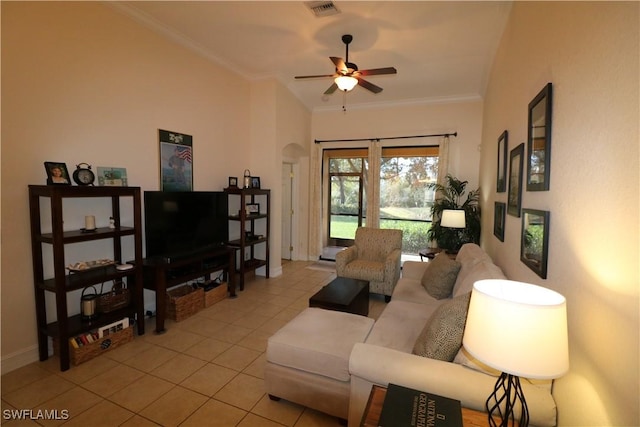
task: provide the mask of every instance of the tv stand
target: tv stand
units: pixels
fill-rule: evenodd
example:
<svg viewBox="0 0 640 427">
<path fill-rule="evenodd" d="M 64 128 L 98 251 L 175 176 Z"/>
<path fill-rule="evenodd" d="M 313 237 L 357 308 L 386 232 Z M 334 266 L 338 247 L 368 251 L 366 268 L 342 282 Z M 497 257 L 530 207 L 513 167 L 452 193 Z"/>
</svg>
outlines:
<svg viewBox="0 0 640 427">
<path fill-rule="evenodd" d="M 226 277 L 228 290 L 230 297 L 236 297 L 235 288 L 235 250 L 228 247 L 220 247 L 182 257 L 152 257 L 143 259 L 143 276 L 144 288 L 155 291 L 156 297 L 156 334 L 165 333 L 164 323 L 166 315 L 166 293 L 167 289 L 183 283 L 203 277 L 210 279 L 212 273 L 223 270 Z"/>
</svg>

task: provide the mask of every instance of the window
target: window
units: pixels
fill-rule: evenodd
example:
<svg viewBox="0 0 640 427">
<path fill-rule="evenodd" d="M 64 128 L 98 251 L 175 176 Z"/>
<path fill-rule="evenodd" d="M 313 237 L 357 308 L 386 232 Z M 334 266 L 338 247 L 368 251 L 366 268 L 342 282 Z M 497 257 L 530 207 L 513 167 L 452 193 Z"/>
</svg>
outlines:
<svg viewBox="0 0 640 427">
<path fill-rule="evenodd" d="M 426 248 L 428 243 L 427 234 L 431 224 L 431 209 L 434 199 L 434 190 L 428 186 L 437 181 L 438 161 L 438 147 L 391 147 L 382 149 L 382 154 L 380 168 L 380 197 L 379 208 L 380 228 L 394 228 L 403 230 L 403 253 L 417 254 L 419 250 Z"/>
</svg>

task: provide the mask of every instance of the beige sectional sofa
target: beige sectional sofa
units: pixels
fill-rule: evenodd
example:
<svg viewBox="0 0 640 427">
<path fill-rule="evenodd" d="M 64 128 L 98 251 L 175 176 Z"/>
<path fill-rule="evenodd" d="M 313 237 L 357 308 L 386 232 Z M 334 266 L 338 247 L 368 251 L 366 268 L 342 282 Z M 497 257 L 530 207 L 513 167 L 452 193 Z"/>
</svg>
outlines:
<svg viewBox="0 0 640 427">
<path fill-rule="evenodd" d="M 483 410 L 499 374 L 474 360 L 460 348 L 469 296 L 475 281 L 483 279 L 505 279 L 504 275 L 481 248 L 473 243 L 462 247 L 456 258 L 454 273 L 440 267 L 453 263 L 443 257 L 427 263 L 405 261 L 401 277 L 393 291 L 392 298 L 376 321 L 358 315 L 308 308 L 269 339 L 266 356 L 265 383 L 267 393 L 274 399 L 283 398 L 341 418 L 348 418 L 349 426 L 359 426 L 372 386 L 392 383 L 460 400 L 464 407 Z M 556 425 L 556 406 L 552 396 L 550 381 L 536 383 L 523 380 L 522 386 L 528 405 L 531 425 L 549 427 Z M 449 285 L 442 289 L 432 289 L 445 282 Z"/>
<path fill-rule="evenodd" d="M 349 410 L 349 426 L 358 426 L 362 416 L 372 385 L 385 385 L 392 383 L 422 390 L 460 400 L 465 407 L 484 411 L 486 399 L 493 390 L 498 373 L 474 360 L 461 348 L 452 362 L 434 359 L 413 354 L 414 346 L 429 319 L 439 307 L 455 298 L 471 292 L 474 282 L 481 279 L 505 279 L 504 274 L 481 248 L 474 244 L 465 244 L 456 257 L 461 266 L 456 278 L 451 297 L 438 300 L 431 296 L 422 284 L 422 279 L 430 263 L 405 262 L 401 277 L 392 295 L 392 299 L 377 320 L 365 341 L 354 345 L 349 360 L 349 371 L 351 376 Z M 554 426 L 556 422 L 556 405 L 551 393 L 551 383 L 524 380 L 522 384 L 529 411 L 531 425 L 542 426 Z"/>
</svg>

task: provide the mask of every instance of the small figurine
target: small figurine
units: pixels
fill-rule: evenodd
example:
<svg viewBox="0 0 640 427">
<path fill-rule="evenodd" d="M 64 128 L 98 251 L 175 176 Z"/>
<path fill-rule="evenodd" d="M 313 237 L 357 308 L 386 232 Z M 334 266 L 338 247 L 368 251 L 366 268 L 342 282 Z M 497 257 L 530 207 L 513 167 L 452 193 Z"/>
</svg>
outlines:
<svg viewBox="0 0 640 427">
<path fill-rule="evenodd" d="M 110 217 L 109 220 L 109 227 L 110 229 L 114 229 L 116 228 L 115 223 L 115 221 L 113 217 Z"/>
</svg>

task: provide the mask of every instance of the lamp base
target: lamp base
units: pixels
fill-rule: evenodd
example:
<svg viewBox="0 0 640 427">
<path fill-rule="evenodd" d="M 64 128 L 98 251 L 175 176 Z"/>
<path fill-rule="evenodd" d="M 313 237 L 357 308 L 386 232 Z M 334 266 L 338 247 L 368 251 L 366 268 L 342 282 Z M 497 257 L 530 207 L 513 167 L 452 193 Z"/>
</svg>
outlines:
<svg viewBox="0 0 640 427">
<path fill-rule="evenodd" d="M 486 402 L 486 408 L 489 414 L 488 420 L 491 427 L 507 427 L 512 426 L 527 427 L 529 422 L 529 417 L 527 405 L 525 399 L 520 383 L 519 377 L 512 374 L 502 373 L 496 382 L 493 393 L 489 397 Z M 516 411 L 520 413 L 519 421 L 516 425 Z M 500 425 L 496 422 L 500 420 Z"/>
</svg>

